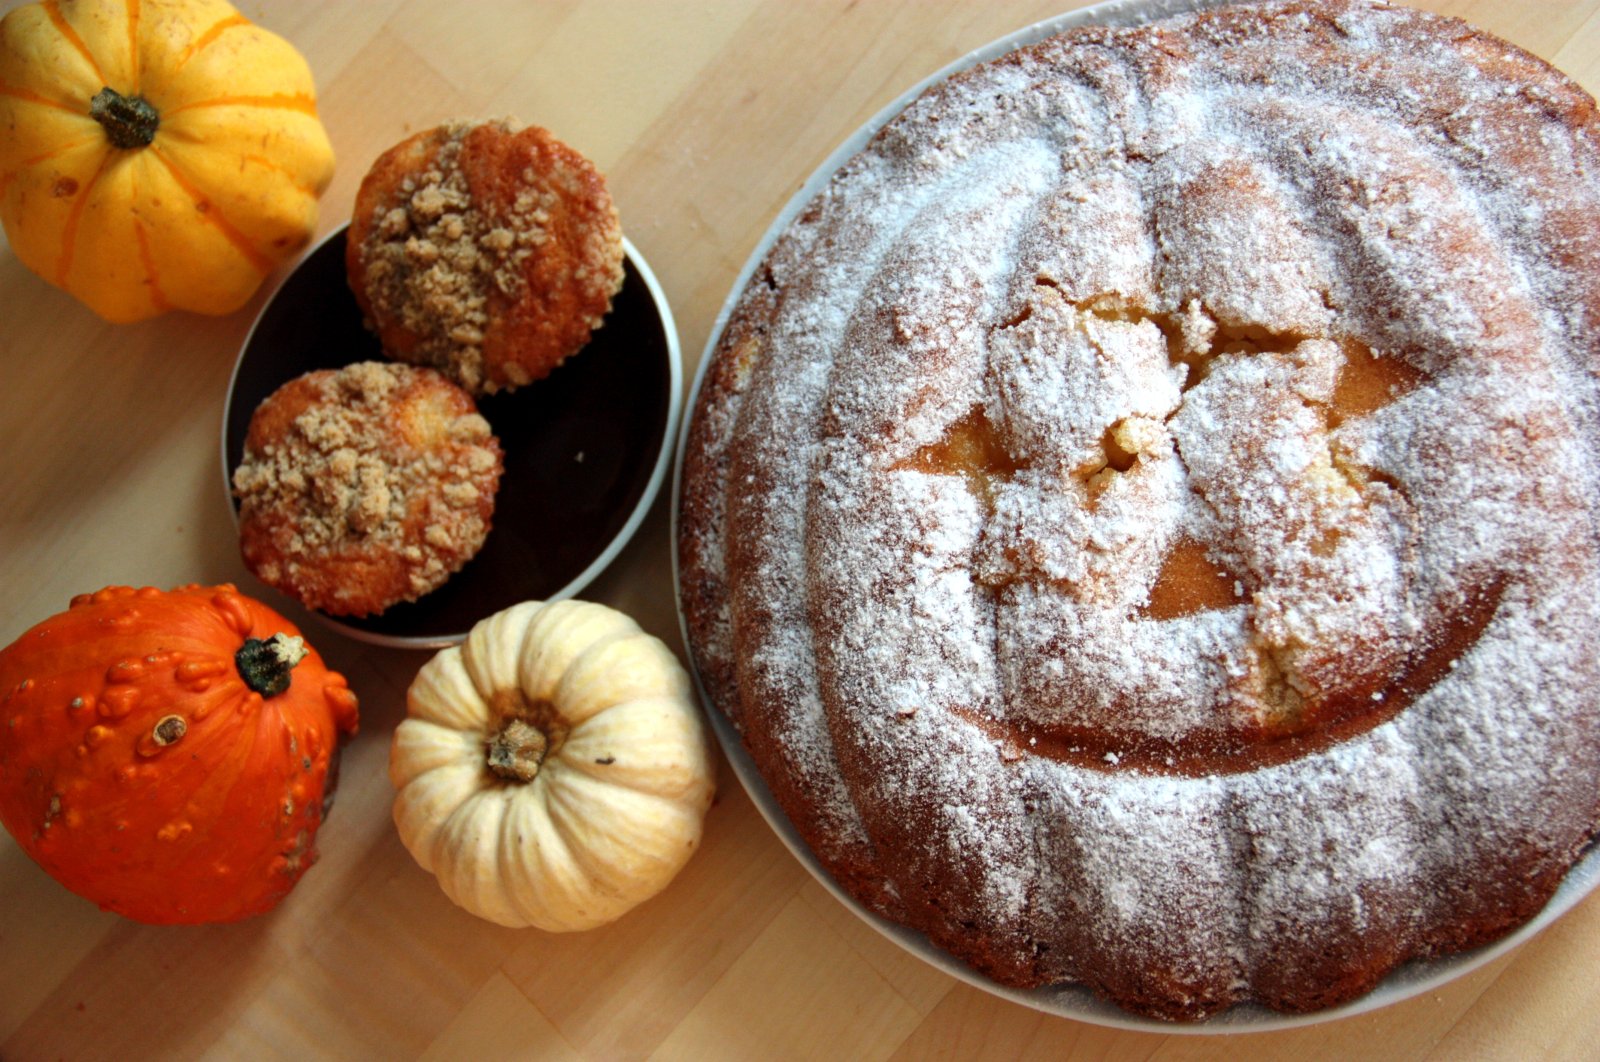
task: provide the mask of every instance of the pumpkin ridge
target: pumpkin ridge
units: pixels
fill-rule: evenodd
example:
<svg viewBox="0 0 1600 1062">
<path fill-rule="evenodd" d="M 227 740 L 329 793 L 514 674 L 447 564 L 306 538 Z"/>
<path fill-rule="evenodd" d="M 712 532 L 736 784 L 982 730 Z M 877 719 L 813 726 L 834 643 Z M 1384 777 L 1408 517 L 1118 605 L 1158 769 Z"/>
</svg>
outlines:
<svg viewBox="0 0 1600 1062">
<path fill-rule="evenodd" d="M 21 101 L 64 111 L 77 115 L 86 115 L 86 110 L 81 106 L 47 97 L 28 89 L 25 89 L 0 82 L 0 95 L 8 96 Z"/>
<path fill-rule="evenodd" d="M 0 200 L 4 197 L 11 184 L 24 170 L 84 147 L 94 141 L 95 137 L 75 141 L 34 157 L 20 161 L 15 169 L 0 173 Z"/>
<path fill-rule="evenodd" d="M 464 897 L 476 906 L 489 906 L 500 898 L 493 886 L 504 859 L 504 853 L 497 841 L 502 835 L 503 825 L 511 810 L 509 802 L 500 795 L 488 791 L 473 794 L 457 810 L 462 816 L 460 827 L 466 836 L 493 835 L 487 840 L 473 845 L 473 857 L 465 860 L 455 860 L 449 893 Z M 460 844 L 464 838 L 456 837 L 456 843 Z M 492 819 L 493 823 L 486 823 L 484 819 Z"/>
<path fill-rule="evenodd" d="M 451 853 L 453 846 L 460 843 L 461 839 L 472 835 L 473 818 L 479 813 L 479 804 L 498 795 L 495 791 L 476 790 L 455 801 L 449 813 L 438 824 L 431 838 L 431 849 L 432 865 L 438 867 L 453 867 L 460 860 L 451 860 Z M 453 891 L 457 883 L 453 872 L 448 881 L 444 874 L 436 874 L 454 901 Z M 501 810 L 502 817 L 505 812 L 503 804 Z"/>
<path fill-rule="evenodd" d="M 548 918 L 546 905 L 542 902 L 529 903 L 526 882 L 539 876 L 525 872 L 525 860 L 531 858 L 537 861 L 541 870 L 551 866 L 552 849 L 558 844 L 564 849 L 563 855 L 567 865 L 576 865 L 566 840 L 553 830 L 535 839 L 521 837 L 517 803 L 514 795 L 508 802 L 500 824 L 501 833 L 497 859 L 502 881 L 518 883 L 522 887 L 503 888 L 504 898 L 526 925 L 544 926 Z"/>
<path fill-rule="evenodd" d="M 284 708 L 261 699 L 245 686 L 230 710 L 239 711 L 238 701 L 253 702 L 255 726 L 249 727 L 249 742 L 233 741 L 233 756 L 222 763 L 232 771 L 214 770 L 218 777 L 226 776 L 220 803 L 224 807 L 240 786 L 259 786 L 264 778 L 281 783 L 289 781 L 281 772 L 274 770 L 271 757 L 275 747 L 281 743 L 280 732 L 292 732 Z M 285 810 L 279 805 L 272 809 L 277 826 L 271 846 L 274 858 L 256 873 L 272 878 L 281 875 L 287 879 L 284 894 L 297 882 L 300 873 L 314 864 L 317 858 L 314 833 L 321 822 L 320 812 L 315 812 L 309 823 L 301 818 L 302 807 Z M 266 758 L 257 754 L 257 748 L 264 748 Z M 223 737 L 219 726 L 215 740 Z M 245 803 L 250 804 L 247 787 Z M 297 865 L 294 851 L 299 848 Z"/>
<path fill-rule="evenodd" d="M 241 161 L 255 164 L 278 174 L 296 190 L 308 195 L 316 196 L 318 189 L 311 183 L 305 181 L 286 167 L 264 156 L 252 154 L 245 154 L 240 156 Z"/>
<path fill-rule="evenodd" d="M 239 26 L 248 26 L 252 24 L 247 17 L 237 13 L 223 18 L 199 35 L 176 60 L 173 67 L 174 74 L 180 70 L 197 54 L 213 43 L 227 30 Z"/>
<path fill-rule="evenodd" d="M 615 748 L 629 748 L 623 758 L 628 764 L 619 769 L 616 755 L 613 751 L 606 760 L 593 759 L 584 739 L 567 742 L 560 751 L 561 762 L 567 767 L 604 784 L 669 801 L 681 800 L 697 786 L 697 780 L 690 776 L 688 751 L 692 740 L 681 727 L 681 717 L 675 709 L 679 701 L 671 696 L 658 694 L 621 701 L 595 716 L 619 713 L 621 719 L 638 712 L 660 713 L 655 726 L 671 725 L 674 729 L 660 747 L 673 746 L 678 752 L 660 752 L 653 746 L 645 756 L 639 756 L 640 748 L 617 742 Z M 625 726 L 638 725 L 630 718 Z M 670 784 L 662 784 L 662 778 L 670 779 Z M 662 724 L 663 719 L 671 719 L 671 724 Z M 646 767 L 640 770 L 641 759 Z"/>
<path fill-rule="evenodd" d="M 58 0 L 44 0 L 42 7 L 52 25 L 61 35 L 82 57 L 89 65 L 103 86 L 108 83 L 101 66 L 85 43 L 61 13 Z"/>
<path fill-rule="evenodd" d="M 149 150 L 163 165 L 181 189 L 194 201 L 197 211 L 206 222 L 214 226 L 243 257 L 264 276 L 270 273 L 273 267 L 271 261 L 252 244 L 250 240 L 227 220 L 216 206 L 171 159 L 152 144 Z"/>
<path fill-rule="evenodd" d="M 164 312 L 173 308 L 161 289 L 158 274 L 158 270 L 151 251 L 148 235 L 143 222 L 135 216 L 133 224 L 140 264 L 148 279 L 150 296 L 155 309 L 159 312 Z"/>
<path fill-rule="evenodd" d="M 576 834 L 577 824 L 584 821 L 584 810 L 571 804 L 572 782 L 588 776 L 575 774 L 564 785 L 547 785 L 542 795 L 545 802 L 547 820 L 567 851 L 571 865 L 583 875 L 586 884 L 599 899 L 615 899 L 621 895 L 613 879 L 615 871 L 591 852 L 592 839 Z"/>
<path fill-rule="evenodd" d="M 56 271 L 58 286 L 65 287 L 74 257 L 79 222 L 92 192 L 111 162 L 114 155 L 107 153 L 93 175 L 82 187 L 73 201 L 62 232 L 62 248 Z"/>
<path fill-rule="evenodd" d="M 646 823 L 658 824 L 666 818 L 690 814 L 680 802 L 579 773 L 567 780 L 564 793 L 556 791 L 564 787 L 551 787 L 549 802 L 552 823 L 570 815 L 573 824 L 587 822 L 592 832 L 586 833 L 586 844 L 573 852 L 576 865 L 585 872 L 598 898 L 625 902 L 635 889 L 633 868 L 644 862 L 664 865 L 677 853 L 661 851 L 651 843 Z M 599 809 L 600 794 L 606 794 L 602 813 Z M 587 812 L 578 806 L 580 802 L 587 805 Z M 563 815 L 553 813 L 558 806 Z"/>
<path fill-rule="evenodd" d="M 239 106 L 298 111 L 312 117 L 317 117 L 315 97 L 307 93 L 282 93 L 284 94 L 223 96 L 186 103 L 165 112 L 169 116 L 196 109 L 229 106 Z"/>
<path fill-rule="evenodd" d="M 238 734 L 228 735 L 221 726 L 206 726 L 190 717 L 184 739 L 188 743 L 186 750 L 193 754 L 202 754 L 217 746 L 225 750 L 224 758 L 214 761 L 189 795 L 188 804 L 226 806 L 243 775 L 243 769 L 259 741 L 261 722 L 258 718 L 256 726 L 243 728 L 250 735 L 247 741 Z M 248 689 L 232 690 L 223 687 L 217 690 L 217 706 L 206 714 L 207 720 L 224 721 L 228 713 L 237 711 L 240 700 L 249 695 Z"/>
<path fill-rule="evenodd" d="M 96 134 L 89 137 L 64 144 L 35 156 L 19 161 L 16 169 L 5 174 L 6 179 L 14 178 L 21 170 L 58 157 L 89 145 L 102 135 Z"/>
<path fill-rule="evenodd" d="M 129 61 L 132 90 L 137 93 L 140 89 L 141 79 L 140 51 L 139 44 L 140 0 L 127 0 Z"/>
<path fill-rule="evenodd" d="M 434 857 L 440 844 L 439 835 L 445 823 L 465 798 L 458 795 L 458 791 L 471 789 L 470 779 L 477 778 L 477 765 L 465 758 L 452 762 L 444 762 L 410 776 L 402 790 L 402 798 L 397 799 L 393 813 L 402 841 L 421 865 L 431 873 L 436 873 Z"/>
</svg>

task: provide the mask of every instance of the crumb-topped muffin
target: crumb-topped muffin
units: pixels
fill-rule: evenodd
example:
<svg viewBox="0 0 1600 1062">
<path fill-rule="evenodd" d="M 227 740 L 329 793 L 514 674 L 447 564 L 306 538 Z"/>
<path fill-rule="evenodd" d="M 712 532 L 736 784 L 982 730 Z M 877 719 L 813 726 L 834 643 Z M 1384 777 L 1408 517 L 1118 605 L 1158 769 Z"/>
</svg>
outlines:
<svg viewBox="0 0 1600 1062">
<path fill-rule="evenodd" d="M 623 279 L 621 227 L 603 176 L 587 159 L 542 128 L 495 122 L 446 124 L 412 136 L 379 156 L 360 187 L 346 244 L 349 284 L 389 357 L 435 367 L 475 395 L 508 390 L 542 378 L 585 345 L 602 322 Z"/>
<path fill-rule="evenodd" d="M 249 426 L 243 458 L 232 479 L 240 507 L 241 548 L 246 565 L 265 582 L 331 615 L 366 616 L 435 590 L 479 551 L 490 528 L 503 460 L 500 445 L 469 395 L 434 370 L 392 363 L 362 362 L 341 369 L 309 372 L 278 389 L 258 406 Z"/>
</svg>

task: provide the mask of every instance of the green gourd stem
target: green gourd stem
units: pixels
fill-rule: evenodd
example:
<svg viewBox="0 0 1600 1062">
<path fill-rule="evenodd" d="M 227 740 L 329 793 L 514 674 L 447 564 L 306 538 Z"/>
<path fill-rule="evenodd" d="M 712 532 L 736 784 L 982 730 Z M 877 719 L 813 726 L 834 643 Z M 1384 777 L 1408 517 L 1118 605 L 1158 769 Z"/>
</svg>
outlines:
<svg viewBox="0 0 1600 1062">
<path fill-rule="evenodd" d="M 104 87 L 92 98 L 89 115 L 103 127 L 111 144 L 119 149 L 132 149 L 147 146 L 153 142 L 160 123 L 159 115 L 153 106 L 141 96 L 124 96 L 109 87 Z"/>
<path fill-rule="evenodd" d="M 287 691 L 290 686 L 292 669 L 308 654 L 303 639 L 278 633 L 267 639 L 247 638 L 235 655 L 235 662 L 238 672 L 249 688 L 267 699 Z"/>
</svg>

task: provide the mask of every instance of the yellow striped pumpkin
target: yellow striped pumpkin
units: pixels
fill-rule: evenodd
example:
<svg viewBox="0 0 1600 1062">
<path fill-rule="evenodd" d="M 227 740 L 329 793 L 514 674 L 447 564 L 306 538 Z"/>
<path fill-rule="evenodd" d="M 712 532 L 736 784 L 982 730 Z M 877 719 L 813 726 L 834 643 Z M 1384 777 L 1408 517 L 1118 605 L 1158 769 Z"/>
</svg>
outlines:
<svg viewBox="0 0 1600 1062">
<path fill-rule="evenodd" d="M 0 23 L 0 220 L 14 252 L 25 265 L 113 322 L 137 321 L 174 309 L 216 314 L 231 312 L 247 301 L 267 275 L 306 243 L 316 226 L 317 200 L 332 176 L 333 152 L 317 114 L 312 76 L 302 56 L 283 39 L 258 27 L 222 0 L 47 0 L 12 10 Z"/>
</svg>

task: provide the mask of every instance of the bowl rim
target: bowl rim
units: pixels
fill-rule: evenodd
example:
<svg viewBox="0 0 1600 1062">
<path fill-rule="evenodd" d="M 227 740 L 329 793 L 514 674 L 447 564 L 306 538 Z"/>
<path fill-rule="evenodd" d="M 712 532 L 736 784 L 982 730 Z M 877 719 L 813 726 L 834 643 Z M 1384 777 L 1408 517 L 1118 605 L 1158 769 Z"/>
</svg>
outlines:
<svg viewBox="0 0 1600 1062">
<path fill-rule="evenodd" d="M 642 280 L 658 316 L 665 343 L 669 374 L 667 411 L 649 480 L 623 525 L 584 569 L 544 600 L 557 601 L 577 596 L 605 570 L 632 540 L 658 496 L 674 458 L 676 438 L 684 405 L 682 352 L 677 327 L 664 290 L 649 263 L 625 234 L 622 238 L 623 252 Z M 306 248 L 292 266 L 285 271 L 256 315 L 241 344 L 228 380 L 218 438 L 224 497 L 236 532 L 239 518 L 233 499 L 228 447 L 230 417 L 241 368 L 260 325 L 284 291 L 290 278 L 331 241 L 343 238 L 349 223 L 341 223 Z M 357 641 L 389 648 L 435 650 L 464 641 L 468 631 L 436 635 L 394 635 L 368 631 L 321 611 L 300 606 L 325 625 Z"/>
<path fill-rule="evenodd" d="M 1104 1001 L 1078 983 L 1019 990 L 993 981 L 936 946 L 923 934 L 873 913 L 841 888 L 806 845 L 779 806 L 744 747 L 736 728 L 709 697 L 695 661 L 683 608 L 677 547 L 684 458 L 696 405 L 716 347 L 739 298 L 770 249 L 792 221 L 871 137 L 930 86 L 964 69 L 1070 29 L 1087 26 L 1130 26 L 1226 4 L 1235 0 L 1108 0 L 1031 24 L 991 41 L 943 66 L 891 100 L 826 156 L 781 208 L 750 253 L 715 318 L 692 380 L 676 447 L 671 498 L 671 567 L 679 629 L 696 692 L 728 761 L 756 807 L 778 838 L 830 894 L 874 929 L 918 957 L 970 986 L 1044 1013 L 1121 1030 L 1200 1036 L 1282 1031 L 1358 1016 L 1417 996 L 1466 975 L 1517 948 L 1572 908 L 1600 884 L 1600 844 L 1592 841 L 1567 872 L 1555 894 L 1533 918 L 1500 939 L 1481 946 L 1431 959 L 1414 959 L 1395 968 L 1369 992 L 1345 1004 L 1307 1013 L 1283 1013 L 1255 1003 L 1242 1003 L 1198 1022 L 1172 1022 L 1140 1016 Z"/>
</svg>

